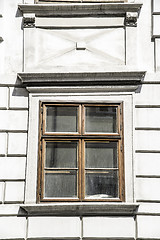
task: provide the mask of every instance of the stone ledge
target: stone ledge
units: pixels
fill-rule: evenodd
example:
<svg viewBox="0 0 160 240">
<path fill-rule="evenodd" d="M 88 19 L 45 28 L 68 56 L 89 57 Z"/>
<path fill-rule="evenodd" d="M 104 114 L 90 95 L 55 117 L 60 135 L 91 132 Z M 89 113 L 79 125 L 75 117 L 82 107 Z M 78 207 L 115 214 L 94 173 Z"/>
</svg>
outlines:
<svg viewBox="0 0 160 240">
<path fill-rule="evenodd" d="M 18 73 L 18 77 L 21 81 L 23 85 L 27 87 L 34 86 L 40 87 L 41 86 L 95 86 L 112 86 L 116 85 L 120 86 L 129 85 L 137 85 L 137 86 L 141 84 L 145 76 L 145 71 L 138 71 L 130 72 L 132 71 L 124 72 L 82 72 L 76 73 L 78 72 L 72 73 Z"/>
<path fill-rule="evenodd" d="M 37 204 L 21 205 L 20 208 L 24 214 L 24 211 L 27 215 L 40 216 L 69 216 L 111 216 L 132 216 L 136 215 L 139 205 L 140 204 L 119 203 L 57 203 L 53 204 Z"/>
<path fill-rule="evenodd" d="M 62 16 L 74 17 L 79 16 L 98 16 L 104 17 L 108 16 L 117 17 L 126 17 L 126 13 L 129 12 L 136 12 L 139 14 L 142 4 L 128 3 L 78 3 L 74 3 L 68 4 L 70 3 L 66 4 L 19 4 L 18 7 L 20 11 L 24 14 L 28 14 L 29 13 L 34 14 L 37 16 L 42 16 L 40 17 L 49 16 L 55 16 L 53 17 Z"/>
</svg>

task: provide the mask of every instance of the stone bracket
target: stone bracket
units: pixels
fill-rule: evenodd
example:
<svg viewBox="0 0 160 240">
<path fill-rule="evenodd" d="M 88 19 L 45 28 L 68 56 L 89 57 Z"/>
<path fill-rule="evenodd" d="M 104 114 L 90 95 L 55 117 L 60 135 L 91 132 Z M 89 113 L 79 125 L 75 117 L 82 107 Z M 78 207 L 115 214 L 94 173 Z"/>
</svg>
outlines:
<svg viewBox="0 0 160 240">
<path fill-rule="evenodd" d="M 34 28 L 35 26 L 35 14 L 24 14 L 23 21 L 23 28 Z"/>
<path fill-rule="evenodd" d="M 125 25 L 131 27 L 136 27 L 137 26 L 137 22 L 138 14 L 137 12 L 126 12 Z"/>
</svg>

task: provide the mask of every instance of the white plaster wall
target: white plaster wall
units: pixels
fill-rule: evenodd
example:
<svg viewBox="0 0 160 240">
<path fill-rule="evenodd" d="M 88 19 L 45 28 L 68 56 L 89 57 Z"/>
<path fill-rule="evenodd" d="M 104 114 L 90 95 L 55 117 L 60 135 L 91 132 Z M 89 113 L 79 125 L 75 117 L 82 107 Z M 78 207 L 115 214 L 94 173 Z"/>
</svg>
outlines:
<svg viewBox="0 0 160 240">
<path fill-rule="evenodd" d="M 152 34 L 151 36 L 152 27 L 152 23 L 151 18 L 152 20 L 151 9 L 151 2 L 153 1 L 148 0 L 144 0 L 143 2 L 143 6 L 141 10 L 140 16 L 138 22 L 138 29 L 137 27 L 138 33 L 137 41 L 138 51 L 138 66 L 140 69 L 144 69 L 148 71 L 149 72 L 153 72 L 154 70 L 154 43 L 155 42 L 151 41 Z"/>
</svg>

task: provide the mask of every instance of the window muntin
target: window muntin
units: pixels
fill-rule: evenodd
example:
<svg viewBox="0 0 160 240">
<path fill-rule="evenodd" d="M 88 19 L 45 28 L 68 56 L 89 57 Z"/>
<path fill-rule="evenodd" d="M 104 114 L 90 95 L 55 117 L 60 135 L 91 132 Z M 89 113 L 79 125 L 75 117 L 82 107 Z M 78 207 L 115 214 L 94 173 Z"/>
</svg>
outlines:
<svg viewBox="0 0 160 240">
<path fill-rule="evenodd" d="M 41 117 L 42 131 L 40 131 L 40 157 L 38 187 L 38 200 L 41 201 L 124 201 L 124 189 L 123 144 L 122 121 L 122 104 L 60 104 L 42 103 L 43 112 Z M 56 121 L 61 123 L 58 128 L 54 126 Z M 88 124 L 92 121 L 91 128 Z M 53 126 L 55 127 L 46 127 L 47 125 Z M 90 118 L 94 118 L 93 122 Z M 74 129 L 71 133 L 71 128 Z M 64 120 L 66 116 L 67 121 Z"/>
</svg>

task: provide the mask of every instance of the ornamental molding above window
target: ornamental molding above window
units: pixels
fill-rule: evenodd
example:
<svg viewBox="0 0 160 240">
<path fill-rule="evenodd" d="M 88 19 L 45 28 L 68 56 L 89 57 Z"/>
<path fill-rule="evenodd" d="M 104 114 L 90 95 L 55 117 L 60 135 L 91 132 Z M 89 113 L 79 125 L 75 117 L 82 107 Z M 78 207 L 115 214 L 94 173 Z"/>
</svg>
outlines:
<svg viewBox="0 0 160 240">
<path fill-rule="evenodd" d="M 88 92 L 94 90 L 94 87 L 96 90 L 111 91 L 136 91 L 143 82 L 145 75 L 145 71 L 127 71 L 125 72 L 92 72 L 58 73 L 18 73 L 18 77 L 21 81 L 23 86 L 27 88 L 29 92 L 54 92 L 57 90 L 61 89 L 61 91 L 67 91 L 68 88 L 74 91 L 82 88 Z"/>
<path fill-rule="evenodd" d="M 34 27 L 35 16 L 36 17 L 123 17 L 126 26 L 137 26 L 137 21 L 142 5 L 143 4 L 133 3 L 94 3 L 96 4 L 90 3 L 84 3 L 78 4 L 80 3 L 69 4 L 71 3 L 65 4 L 57 4 L 53 3 L 55 4 L 19 4 L 18 6 L 19 10 L 23 13 L 24 17 L 24 27 Z M 28 21 L 28 26 L 27 24 Z"/>
</svg>

